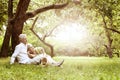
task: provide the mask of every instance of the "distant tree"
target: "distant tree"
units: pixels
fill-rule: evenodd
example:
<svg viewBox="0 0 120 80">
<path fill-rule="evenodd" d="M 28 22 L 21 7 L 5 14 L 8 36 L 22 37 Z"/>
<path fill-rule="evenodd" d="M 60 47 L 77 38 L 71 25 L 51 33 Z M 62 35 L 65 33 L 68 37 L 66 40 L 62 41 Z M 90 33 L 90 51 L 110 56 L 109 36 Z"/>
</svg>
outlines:
<svg viewBox="0 0 120 80">
<path fill-rule="evenodd" d="M 51 57 L 55 56 L 54 55 L 54 48 L 51 44 L 46 42 L 46 38 L 50 36 L 54 30 L 54 29 L 58 27 L 59 26 L 56 26 L 48 32 L 47 32 L 43 34 L 41 35 L 43 36 L 39 36 L 39 34 L 37 34 L 37 33 L 34 29 L 36 21 L 37 21 L 38 17 L 36 17 L 31 28 L 30 29 L 33 33 L 36 37 L 37 36 L 38 39 L 44 44 L 49 47 L 51 51 L 50 52 Z"/>
<path fill-rule="evenodd" d="M 110 59 L 111 58 L 113 57 L 112 53 L 113 55 L 112 47 L 112 43 L 113 41 L 112 36 L 112 32 L 111 31 L 115 32 L 120 33 L 118 27 L 115 27 L 119 25 L 115 25 L 120 23 L 118 21 L 120 18 L 118 16 L 120 15 L 117 14 L 119 10 L 120 6 L 119 8 L 120 1 L 118 0 L 113 1 L 115 0 L 112 1 L 106 0 L 97 1 L 99 0 L 88 0 L 88 2 L 89 2 L 91 7 L 90 8 L 94 9 L 98 14 L 99 12 L 99 16 L 101 16 L 104 30 L 107 38 L 107 44 L 104 45 L 106 48 L 107 53 Z M 117 19 L 118 17 L 119 19 Z M 117 21 L 118 23 L 116 23 Z"/>
</svg>

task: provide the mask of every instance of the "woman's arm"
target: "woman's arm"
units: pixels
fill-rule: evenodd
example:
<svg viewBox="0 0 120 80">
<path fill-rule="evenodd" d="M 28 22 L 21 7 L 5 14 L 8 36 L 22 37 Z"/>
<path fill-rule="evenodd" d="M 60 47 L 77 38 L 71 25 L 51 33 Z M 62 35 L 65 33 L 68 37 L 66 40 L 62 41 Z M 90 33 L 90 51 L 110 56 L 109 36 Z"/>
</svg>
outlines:
<svg viewBox="0 0 120 80">
<path fill-rule="evenodd" d="M 37 54 L 32 54 L 29 52 L 28 51 L 28 55 L 30 58 L 34 58 L 36 55 Z"/>
</svg>

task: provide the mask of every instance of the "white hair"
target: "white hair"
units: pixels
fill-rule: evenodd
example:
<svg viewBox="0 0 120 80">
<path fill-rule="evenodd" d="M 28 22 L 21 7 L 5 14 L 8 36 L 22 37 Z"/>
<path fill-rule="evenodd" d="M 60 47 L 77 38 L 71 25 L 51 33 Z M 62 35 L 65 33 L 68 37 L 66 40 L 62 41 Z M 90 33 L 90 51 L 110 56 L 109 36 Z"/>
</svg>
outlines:
<svg viewBox="0 0 120 80">
<path fill-rule="evenodd" d="M 19 38 L 23 39 L 21 38 L 26 38 L 26 34 L 21 34 L 20 33 Z"/>
</svg>

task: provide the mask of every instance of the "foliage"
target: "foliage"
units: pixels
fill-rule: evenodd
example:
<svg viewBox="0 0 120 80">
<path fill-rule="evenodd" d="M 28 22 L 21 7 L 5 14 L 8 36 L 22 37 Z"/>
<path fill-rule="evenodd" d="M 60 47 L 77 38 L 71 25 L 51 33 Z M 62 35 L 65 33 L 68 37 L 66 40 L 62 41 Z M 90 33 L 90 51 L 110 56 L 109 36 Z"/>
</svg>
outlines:
<svg viewBox="0 0 120 80">
<path fill-rule="evenodd" d="M 8 11 L 8 1 L 6 0 L 0 0 L 0 10 L 1 8 L 0 15 L 0 27 L 1 29 L 2 25 L 6 25 L 7 24 L 8 14 L 7 15 Z M 14 0 L 13 1 L 13 7 L 14 5 L 13 10 L 13 14 L 14 12 L 15 14 L 16 8 L 18 1 Z"/>
<path fill-rule="evenodd" d="M 0 51 L 1 49 L 1 48 L 3 40 L 3 36 L 0 36 Z"/>
<path fill-rule="evenodd" d="M 119 63 L 119 58 L 110 59 L 102 57 L 101 58 L 91 57 L 55 57 L 54 59 L 58 61 L 62 59 L 65 59 L 65 62 L 62 67 L 63 68 L 59 67 L 53 67 L 49 66 L 47 67 L 43 67 L 40 65 L 22 65 L 15 63 L 17 64 L 11 65 L 9 63 L 9 58 L 1 59 L 0 60 L 0 78 L 2 80 L 34 80 L 119 80 L 120 78 L 120 73 L 119 75 L 120 69 L 119 71 L 120 65 L 119 67 L 120 61 Z"/>
<path fill-rule="evenodd" d="M 67 43 L 62 43 L 59 41 L 54 40 L 55 35 L 53 34 L 45 40 L 53 45 L 54 45 L 55 51 L 56 54 L 58 55 L 62 54 L 63 55 L 82 55 L 79 53 L 84 53 L 80 51 L 84 48 L 88 49 L 87 50 L 84 54 L 88 53 L 91 55 L 98 56 L 102 56 L 106 53 L 105 50 L 104 44 L 108 43 L 107 42 L 107 40 L 105 36 L 105 32 L 103 26 L 103 22 L 100 13 L 102 13 L 106 16 L 105 18 L 107 22 L 107 26 L 108 24 L 109 28 L 111 23 L 110 20 L 112 17 L 112 28 L 117 30 L 120 31 L 120 0 L 79 0 L 69 0 L 69 5 L 65 8 L 64 9 L 50 10 L 40 14 L 39 17 L 38 21 L 36 23 L 35 31 L 42 35 L 46 34 L 48 32 L 57 25 L 65 23 L 78 23 L 82 25 L 86 25 L 89 32 L 88 41 L 87 39 L 86 44 L 82 44 L 82 46 L 81 45 L 81 41 L 80 41 L 74 46 L 70 44 L 68 45 L 65 44 Z M 40 46 L 44 47 L 47 52 L 48 53 L 49 53 L 49 49 L 37 39 L 37 37 L 33 35 L 33 33 L 29 30 L 33 22 L 34 18 L 30 19 L 25 23 L 23 33 L 26 33 L 28 36 L 28 42 L 32 43 L 35 46 Z M 31 0 L 28 11 L 31 11 L 51 4 L 58 3 L 62 3 L 68 0 Z M 5 0 L 0 0 L 0 9 L 1 7 L 0 17 L 1 21 L 0 22 L 0 29 L 2 25 L 7 22 L 7 1 Z M 120 47 L 118 43 L 120 42 L 120 38 L 119 40 L 120 35 L 112 32 L 111 30 L 111 36 L 113 40 L 113 43 L 112 48 L 113 48 L 119 51 L 119 47 Z M 18 2 L 14 0 L 14 13 L 16 10 L 16 6 Z M 74 2 L 76 1 L 80 1 L 78 3 Z M 1 41 L 0 41 L 1 43 L 3 42 Z M 81 47 L 79 47 L 80 45 Z M 3 3 L 5 4 L 2 4 Z"/>
<path fill-rule="evenodd" d="M 7 20 L 7 3 L 8 5 L 7 0 L 0 0 L 0 32 L 2 29 L 2 25 L 5 24 L 6 24 Z"/>
<path fill-rule="evenodd" d="M 30 10 L 34 10 L 38 8 L 47 6 L 52 4 L 63 3 L 67 1 L 68 0 L 32 0 L 30 3 L 28 10 L 29 11 Z"/>
<path fill-rule="evenodd" d="M 85 5 L 88 10 L 89 8 L 90 12 L 92 9 L 92 12 L 95 11 L 95 17 L 92 19 L 90 20 L 94 20 L 95 18 L 95 21 L 93 21 L 99 25 L 94 26 L 97 27 L 104 27 L 105 25 L 104 26 L 102 18 L 105 18 L 106 26 L 108 28 L 110 28 L 120 31 L 119 28 L 119 24 L 118 26 L 119 22 L 119 18 L 120 18 L 119 16 L 120 12 L 119 14 L 119 9 L 120 5 L 119 7 L 120 1 L 118 0 L 100 0 L 102 1 L 94 0 L 85 0 L 89 3 L 86 5 Z M 118 42 L 113 39 L 118 37 L 115 37 L 115 34 L 109 31 L 110 37 L 113 41 L 113 43 L 112 48 L 116 47 L 116 43 L 115 45 L 114 43 Z M 107 42 L 107 38 L 103 38 L 105 42 L 104 44 L 105 44 L 109 43 Z M 103 36 L 104 30 L 101 31 L 101 32 L 99 31 L 97 31 L 100 32 L 100 34 L 99 32 L 98 36 L 99 34 L 100 36 L 102 31 L 102 34 Z M 95 32 L 96 34 L 96 31 L 92 31 Z"/>
<path fill-rule="evenodd" d="M 114 23 L 113 24 L 112 28 L 113 26 L 113 28 L 118 27 L 119 27 L 119 18 L 120 20 L 119 14 L 120 16 L 119 9 L 120 11 L 119 7 L 120 9 L 119 3 L 120 5 L 120 1 L 118 0 L 104 0 L 100 1 L 94 0 L 90 0 L 91 2 L 90 1 L 91 5 L 91 8 L 95 9 L 97 12 L 106 16 L 107 21 L 109 21 L 109 23 L 110 24 L 107 24 L 109 27 L 110 25 L 108 25 Z M 110 23 L 110 19 L 112 19 L 113 22 L 111 22 Z M 108 18 L 108 19 L 107 20 L 107 18 Z"/>
</svg>

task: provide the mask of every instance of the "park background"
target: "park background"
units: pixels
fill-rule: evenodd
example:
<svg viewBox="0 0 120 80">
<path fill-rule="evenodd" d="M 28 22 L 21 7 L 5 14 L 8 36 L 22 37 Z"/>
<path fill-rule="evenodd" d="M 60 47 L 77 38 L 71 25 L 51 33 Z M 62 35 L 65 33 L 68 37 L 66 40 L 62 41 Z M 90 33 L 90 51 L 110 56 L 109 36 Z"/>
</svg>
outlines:
<svg viewBox="0 0 120 80">
<path fill-rule="evenodd" d="M 38 77 L 34 77 L 31 75 L 35 75 L 39 76 L 38 80 L 79 80 L 79 79 L 86 80 L 86 79 L 91 80 L 120 80 L 119 73 L 119 67 L 120 61 L 119 63 L 120 44 L 119 46 L 120 40 L 120 4 L 120 0 L 86 0 L 0 0 L 0 58 L 1 80 L 32 80 Z M 63 64 L 63 69 L 47 67 L 48 68 L 43 68 L 38 65 L 36 70 L 29 72 L 33 69 L 37 67 L 33 65 L 21 65 L 17 64 L 13 65 L 9 65 L 9 61 L 10 57 L 14 50 L 15 46 L 19 43 L 18 36 L 21 32 L 27 34 L 28 42 L 32 44 L 36 47 L 41 46 L 45 49 L 46 53 L 50 55 L 57 60 L 61 59 L 65 59 L 67 63 Z M 21 74 L 26 73 L 31 76 L 30 79 L 24 75 Z M 54 77 L 56 70 L 60 71 L 56 77 Z M 38 75 L 40 70 L 44 70 L 40 72 L 42 76 Z M 21 71 L 20 73 L 17 73 L 17 69 Z M 45 76 L 46 72 L 50 77 Z M 16 75 L 21 77 L 15 77 Z M 13 77 L 11 77 L 12 75 L 13 73 Z M 66 75 L 66 77 L 62 76 Z M 89 71 L 92 70 L 92 72 Z"/>
</svg>

